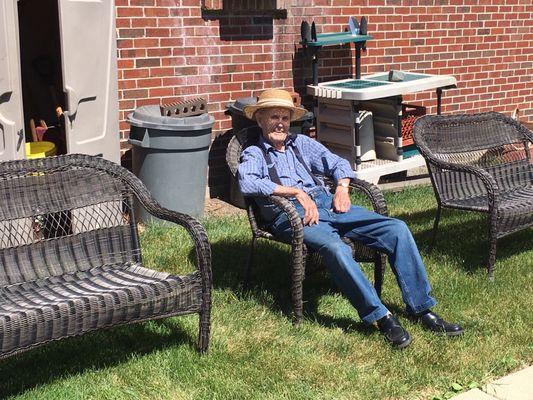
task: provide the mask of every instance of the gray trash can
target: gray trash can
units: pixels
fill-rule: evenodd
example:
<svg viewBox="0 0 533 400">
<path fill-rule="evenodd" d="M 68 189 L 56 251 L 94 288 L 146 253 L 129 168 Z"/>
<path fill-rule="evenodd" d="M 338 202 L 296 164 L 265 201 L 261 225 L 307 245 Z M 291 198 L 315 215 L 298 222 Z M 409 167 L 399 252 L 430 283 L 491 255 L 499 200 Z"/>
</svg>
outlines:
<svg viewBox="0 0 533 400">
<path fill-rule="evenodd" d="M 214 118 L 208 114 L 181 118 L 162 116 L 159 105 L 142 106 L 127 116 L 131 126 L 130 135 L 128 142 L 133 145 L 132 152 L 132 168 L 135 175 L 139 177 L 158 202 L 166 208 L 188 214 L 195 217 L 200 217 L 204 211 L 207 177 L 208 155 Z M 137 204 L 136 216 L 143 221 L 147 222 L 153 219 L 144 209 Z"/>
</svg>

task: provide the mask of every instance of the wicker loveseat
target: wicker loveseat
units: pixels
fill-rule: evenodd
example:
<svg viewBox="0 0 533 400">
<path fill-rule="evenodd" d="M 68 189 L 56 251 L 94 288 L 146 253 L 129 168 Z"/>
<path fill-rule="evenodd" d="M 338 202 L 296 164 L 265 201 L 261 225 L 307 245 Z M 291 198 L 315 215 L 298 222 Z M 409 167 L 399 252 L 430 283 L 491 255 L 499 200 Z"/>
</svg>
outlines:
<svg viewBox="0 0 533 400">
<path fill-rule="evenodd" d="M 312 270 L 311 265 L 321 267 L 321 260 L 317 252 L 312 252 L 303 244 L 303 223 L 291 201 L 285 198 L 277 196 L 270 196 L 269 200 L 287 214 L 293 233 L 291 243 L 291 261 L 290 265 L 291 283 L 291 296 L 295 323 L 299 323 L 303 315 L 303 281 L 306 274 Z M 253 198 L 244 198 L 244 202 L 252 232 L 252 241 L 246 267 L 245 280 L 246 286 L 250 279 L 253 260 L 253 255 L 256 239 L 261 238 L 277 241 L 281 241 L 271 233 L 262 219 L 258 208 Z M 242 152 L 246 147 L 257 143 L 261 130 L 257 127 L 246 128 L 235 134 L 228 145 L 226 156 L 227 163 L 233 178 L 235 180 Z M 351 248 L 354 259 L 361 262 L 374 262 L 374 286 L 378 295 L 381 295 L 382 285 L 386 262 L 386 256 L 358 242 L 345 238 L 344 240 Z M 350 184 L 351 191 L 357 191 L 367 196 L 376 212 L 387 216 L 387 209 L 385 199 L 377 186 L 355 178 Z M 307 261 L 314 261 L 312 264 Z"/>
<path fill-rule="evenodd" d="M 524 126 L 509 117 L 493 112 L 468 115 L 436 116 L 426 116 L 419 119 L 414 125 L 414 139 L 426 161 L 437 200 L 438 206 L 434 227 L 433 240 L 435 239 L 442 208 L 446 207 L 487 213 L 489 217 L 489 240 L 490 244 L 487 271 L 491 278 L 496 255 L 496 244 L 498 239 L 520 230 L 533 226 L 533 134 Z"/>
<path fill-rule="evenodd" d="M 199 314 L 199 351 L 206 351 L 209 341 L 211 297 L 211 277 L 210 248 L 204 228 L 192 217 L 165 209 L 157 204 L 140 181 L 131 173 L 118 165 L 100 158 L 82 155 L 70 155 L 41 159 L 0 163 L 0 359 L 62 338 L 79 335 L 98 329 L 176 315 L 195 313 Z M 197 270 L 187 275 L 179 276 L 147 269 L 143 266 L 135 217 L 132 204 L 135 197 L 155 217 L 173 222 L 185 228 L 193 239 L 196 252 Z"/>
</svg>

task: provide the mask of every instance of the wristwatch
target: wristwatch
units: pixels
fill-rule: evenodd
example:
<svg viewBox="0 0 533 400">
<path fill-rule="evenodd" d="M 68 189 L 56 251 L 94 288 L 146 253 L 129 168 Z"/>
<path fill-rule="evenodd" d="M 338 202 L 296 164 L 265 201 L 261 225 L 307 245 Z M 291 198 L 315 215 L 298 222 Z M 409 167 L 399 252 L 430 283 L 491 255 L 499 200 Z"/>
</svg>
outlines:
<svg viewBox="0 0 533 400">
<path fill-rule="evenodd" d="M 343 183 L 337 183 L 337 186 L 340 186 L 344 188 L 349 188 L 349 183 L 345 182 L 341 182 Z"/>
</svg>

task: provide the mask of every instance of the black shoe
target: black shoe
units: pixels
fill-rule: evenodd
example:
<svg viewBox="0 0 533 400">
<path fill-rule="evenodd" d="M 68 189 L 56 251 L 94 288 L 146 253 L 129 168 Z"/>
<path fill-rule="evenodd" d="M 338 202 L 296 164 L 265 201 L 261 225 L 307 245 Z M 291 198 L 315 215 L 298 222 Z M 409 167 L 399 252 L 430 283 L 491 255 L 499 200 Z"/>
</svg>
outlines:
<svg viewBox="0 0 533 400">
<path fill-rule="evenodd" d="M 400 349 L 407 347 L 411 342 L 412 340 L 408 332 L 404 329 L 394 315 L 389 314 L 384 317 L 376 321 L 380 331 L 384 336 L 387 341 L 394 347 Z"/>
<path fill-rule="evenodd" d="M 463 329 L 459 325 L 451 323 L 446 322 L 435 313 L 431 311 L 429 311 L 423 314 L 415 316 L 415 319 L 419 321 L 425 329 L 427 329 L 437 334 L 442 334 L 448 336 L 455 336 L 463 334 Z"/>
</svg>

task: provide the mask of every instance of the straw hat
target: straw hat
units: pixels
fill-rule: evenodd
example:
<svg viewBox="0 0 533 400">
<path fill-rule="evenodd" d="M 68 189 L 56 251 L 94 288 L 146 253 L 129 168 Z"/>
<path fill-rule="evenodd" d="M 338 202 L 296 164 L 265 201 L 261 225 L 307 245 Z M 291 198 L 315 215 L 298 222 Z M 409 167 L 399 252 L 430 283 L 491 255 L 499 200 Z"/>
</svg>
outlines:
<svg viewBox="0 0 533 400">
<path fill-rule="evenodd" d="M 275 107 L 289 109 L 291 112 L 291 121 L 297 120 L 303 117 L 307 112 L 305 109 L 295 106 L 290 93 L 284 90 L 276 89 L 269 89 L 261 93 L 256 104 L 244 107 L 243 111 L 246 117 L 255 121 L 255 114 L 257 110 L 268 108 L 273 108 Z"/>
</svg>

